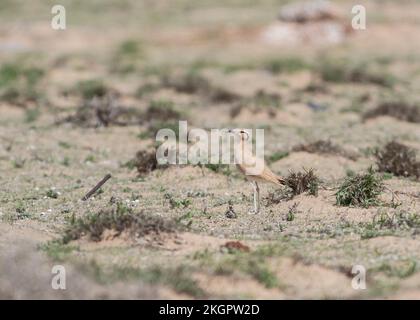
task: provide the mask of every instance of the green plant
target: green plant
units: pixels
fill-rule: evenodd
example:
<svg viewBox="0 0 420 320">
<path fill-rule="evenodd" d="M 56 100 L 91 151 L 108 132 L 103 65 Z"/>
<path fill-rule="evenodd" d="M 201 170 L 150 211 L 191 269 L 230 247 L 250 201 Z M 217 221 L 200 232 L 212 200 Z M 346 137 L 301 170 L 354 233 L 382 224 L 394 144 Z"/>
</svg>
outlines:
<svg viewBox="0 0 420 320">
<path fill-rule="evenodd" d="M 140 52 L 141 48 L 139 43 L 136 41 L 131 40 L 127 40 L 122 43 L 118 49 L 118 54 L 126 56 L 137 56 Z"/>
<path fill-rule="evenodd" d="M 108 91 L 108 89 L 102 80 L 98 79 L 92 79 L 90 80 L 85 80 L 81 81 L 76 84 L 75 91 L 81 94 L 84 99 L 91 99 L 95 97 L 100 97 L 105 96 Z"/>
<path fill-rule="evenodd" d="M 3 64 L 0 68 L 0 99 L 1 99 L 10 103 L 24 106 L 27 101 L 37 101 L 41 96 L 39 91 L 38 84 L 44 75 L 44 70 L 30 65 L 25 61 L 20 60 L 13 63 L 9 63 Z"/>
<path fill-rule="evenodd" d="M 162 82 L 163 86 L 169 87 L 175 89 L 176 91 L 191 94 L 209 93 L 211 86 L 210 82 L 206 78 L 199 74 L 196 69 L 193 69 L 180 76 L 175 77 L 171 77 L 167 75 L 162 77 Z"/>
<path fill-rule="evenodd" d="M 50 189 L 46 192 L 46 196 L 49 198 L 57 199 L 59 197 L 59 193 L 55 190 L 54 189 Z"/>
<path fill-rule="evenodd" d="M 175 134 L 175 136 L 178 140 L 179 136 L 179 122 L 178 120 L 172 119 L 173 120 L 165 121 L 153 121 L 149 122 L 148 126 L 149 136 L 150 138 L 155 139 L 158 132 L 162 129 L 167 129 L 172 130 Z"/>
<path fill-rule="evenodd" d="M 378 272 L 382 272 L 391 277 L 406 278 L 412 275 L 416 272 L 417 268 L 417 262 L 414 260 L 409 259 L 407 260 L 406 260 L 395 262 L 388 263 L 384 262 L 379 266 L 370 270 L 373 271 Z"/>
<path fill-rule="evenodd" d="M 101 240 L 102 235 L 105 230 L 113 230 L 118 235 L 125 231 L 135 237 L 140 237 L 151 233 L 174 232 L 180 228 L 174 221 L 164 219 L 158 216 L 147 214 L 143 212 L 136 212 L 130 207 L 119 201 L 109 208 L 101 210 L 97 213 L 91 213 L 84 217 L 76 219 L 71 219 L 70 223 L 64 231 L 62 242 L 65 244 L 73 240 L 77 240 L 83 236 L 88 236 L 90 240 L 97 241 Z"/>
<path fill-rule="evenodd" d="M 299 57 L 283 57 L 285 58 L 280 58 L 271 60 L 265 63 L 264 68 L 269 71 L 275 74 L 286 72 L 284 73 L 291 73 L 302 70 L 311 68 L 310 67 L 310 65 Z"/>
<path fill-rule="evenodd" d="M 286 217 L 286 221 L 293 221 L 295 218 L 295 216 L 298 211 L 298 203 L 294 203 L 290 208 L 289 206 L 288 212 Z"/>
<path fill-rule="evenodd" d="M 65 149 L 69 149 L 71 148 L 71 144 L 67 142 L 63 141 L 59 141 L 58 144 L 61 148 Z"/>
<path fill-rule="evenodd" d="M 138 98 L 142 98 L 147 95 L 154 92 L 159 89 L 159 85 L 150 83 L 146 83 L 142 85 L 136 90 L 135 96 Z"/>
<path fill-rule="evenodd" d="M 46 243 L 39 246 L 39 249 L 43 251 L 51 258 L 55 261 L 64 261 L 69 255 L 75 251 L 76 251 L 80 248 L 78 246 L 68 245 L 69 244 L 64 244 L 60 241 L 55 240 L 51 240 Z"/>
<path fill-rule="evenodd" d="M 273 288 L 278 286 L 279 282 L 275 274 L 270 270 L 265 261 L 265 255 L 261 255 L 260 253 L 244 252 L 236 250 L 235 252 L 229 254 L 229 257 L 220 261 L 216 263 L 214 267 L 217 274 L 231 274 L 237 270 L 238 270 L 253 277 L 256 280 L 261 283 L 268 288 Z"/>
<path fill-rule="evenodd" d="M 392 75 L 385 73 L 382 69 L 378 70 L 373 70 L 368 67 L 366 63 L 353 63 L 344 59 L 323 59 L 323 60 L 318 70 L 322 79 L 329 82 L 344 83 L 348 82 L 353 83 L 369 83 L 391 88 L 395 84 L 395 79 Z"/>
<path fill-rule="evenodd" d="M 191 200 L 187 198 L 185 199 L 178 199 L 170 198 L 170 202 L 171 208 L 185 208 L 191 205 Z"/>
<path fill-rule="evenodd" d="M 27 210 L 26 206 L 22 200 L 18 200 L 16 203 L 15 209 L 15 213 L 11 212 L 4 214 L 1 216 L 1 220 L 10 223 L 12 223 L 18 220 L 21 220 L 26 219 L 31 217 L 31 215 Z"/>
<path fill-rule="evenodd" d="M 216 173 L 221 173 L 227 176 L 229 176 L 233 173 L 232 172 L 229 165 L 222 164 L 218 163 L 220 164 L 205 164 L 204 166 L 208 169 Z"/>
<path fill-rule="evenodd" d="M 18 201 L 15 208 L 16 212 L 20 214 L 24 214 L 26 210 L 26 207 L 22 201 Z"/>
<path fill-rule="evenodd" d="M 176 77 L 172 77 L 168 75 L 164 75 L 161 80 L 163 86 L 166 87 L 171 88 L 179 92 L 190 94 L 196 94 L 206 99 L 216 103 L 227 103 L 232 102 L 239 99 L 238 95 L 224 88 L 217 86 L 213 84 L 205 77 L 200 74 L 197 69 L 193 68 L 182 75 L 177 75 Z"/>
<path fill-rule="evenodd" d="M 336 197 L 336 204 L 340 206 L 356 206 L 367 207 L 378 204 L 378 196 L 384 191 L 384 185 L 381 177 L 378 176 L 371 167 L 366 173 L 359 174 L 352 176 L 348 176 L 341 185 L 335 195 Z"/>
<path fill-rule="evenodd" d="M 275 162 L 288 156 L 289 156 L 289 152 L 283 151 L 277 151 L 268 157 L 268 162 L 271 163 Z"/>
<path fill-rule="evenodd" d="M 373 229 L 402 230 L 407 230 L 415 228 L 420 228 L 420 218 L 419 214 L 402 211 L 394 214 L 393 216 L 383 212 L 375 215 L 372 221 L 369 225 Z"/>
<path fill-rule="evenodd" d="M 272 93 L 268 93 L 264 90 L 260 90 L 255 93 L 255 94 L 251 100 L 253 100 L 251 102 L 258 108 L 268 109 L 274 112 L 280 107 L 281 98 L 280 95 Z"/>
<path fill-rule="evenodd" d="M 181 120 L 184 114 L 177 110 L 176 110 L 174 102 L 170 100 L 152 100 L 149 105 L 146 111 L 144 116 L 147 121 L 155 121 L 157 120 L 162 121 Z"/>
<path fill-rule="evenodd" d="M 145 56 L 143 47 L 141 43 L 137 41 L 133 40 L 126 40 L 119 45 L 112 59 L 111 64 L 111 71 L 121 73 L 128 73 L 136 71 L 138 66 L 138 62 L 143 60 L 144 56 Z"/>
<path fill-rule="evenodd" d="M 70 165 L 70 158 L 67 156 L 65 156 L 62 161 L 61 164 L 66 167 L 69 167 Z"/>
<path fill-rule="evenodd" d="M 247 268 L 249 268 L 248 271 L 254 278 L 268 288 L 273 288 L 278 286 L 279 284 L 278 280 L 275 274 L 265 265 L 260 263 L 259 261 L 251 260 L 248 265 Z"/>
<path fill-rule="evenodd" d="M 84 161 L 85 163 L 92 162 L 90 163 L 94 163 L 96 162 L 96 158 L 95 155 L 90 155 L 86 156 L 86 157 Z"/>
<path fill-rule="evenodd" d="M 25 110 L 25 122 L 30 123 L 34 122 L 35 121 L 40 117 L 41 113 L 39 108 L 30 108 Z"/>
</svg>

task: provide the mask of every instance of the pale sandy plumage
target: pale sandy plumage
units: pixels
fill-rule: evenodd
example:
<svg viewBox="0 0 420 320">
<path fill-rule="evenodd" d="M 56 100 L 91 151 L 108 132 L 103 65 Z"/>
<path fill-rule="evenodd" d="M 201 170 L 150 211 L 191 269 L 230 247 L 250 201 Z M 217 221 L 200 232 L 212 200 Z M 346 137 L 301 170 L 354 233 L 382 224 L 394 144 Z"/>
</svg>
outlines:
<svg viewBox="0 0 420 320">
<path fill-rule="evenodd" d="M 253 185 L 254 191 L 254 208 L 253 213 L 258 213 L 260 210 L 260 192 L 258 182 L 271 183 L 281 186 L 285 183 L 283 178 L 272 172 L 263 159 L 258 158 L 254 156 L 248 145 L 244 142 L 248 139 L 248 134 L 246 131 L 239 129 L 229 130 L 229 132 L 239 136 L 239 142 L 235 146 L 235 155 L 239 154 L 242 158 L 240 159 L 236 159 L 237 167 Z"/>
</svg>

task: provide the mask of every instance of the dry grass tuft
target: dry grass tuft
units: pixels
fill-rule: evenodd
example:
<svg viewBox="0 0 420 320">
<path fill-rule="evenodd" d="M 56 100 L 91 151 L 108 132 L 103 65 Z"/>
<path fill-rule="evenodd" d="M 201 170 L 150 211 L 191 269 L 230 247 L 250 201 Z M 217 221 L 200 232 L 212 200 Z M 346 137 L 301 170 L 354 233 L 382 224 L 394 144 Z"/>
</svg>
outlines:
<svg viewBox="0 0 420 320">
<path fill-rule="evenodd" d="M 414 105 L 410 105 L 403 102 L 386 102 L 381 104 L 376 108 L 372 110 L 367 112 L 363 115 L 363 119 L 365 120 L 382 116 L 389 116 L 397 119 L 403 121 L 414 123 L 420 123 L 420 107 Z"/>
<path fill-rule="evenodd" d="M 170 88 L 182 93 L 198 95 L 210 101 L 217 103 L 229 103 L 240 99 L 240 97 L 234 93 L 223 88 L 216 86 L 203 76 L 195 71 L 191 71 L 182 75 L 172 76 L 165 76 L 161 78 L 162 86 Z"/>
<path fill-rule="evenodd" d="M 246 99 L 242 99 L 235 104 L 230 110 L 230 116 L 232 119 L 237 117 L 241 113 L 243 109 L 249 109 L 252 113 L 266 112 L 270 117 L 275 117 L 277 113 L 281 106 L 281 96 L 277 94 L 267 92 L 263 90 L 259 90 L 251 97 Z"/>
<path fill-rule="evenodd" d="M 81 127 L 97 127 L 120 126 L 136 125 L 140 123 L 142 118 L 140 112 L 134 108 L 123 106 L 119 103 L 115 95 L 106 95 L 102 97 L 95 96 L 94 98 L 85 100 L 82 106 L 78 108 L 75 114 L 58 121 L 57 124 L 65 123 L 68 122 Z"/>
<path fill-rule="evenodd" d="M 287 201 L 291 200 L 295 196 L 306 192 L 311 195 L 317 196 L 319 187 L 320 181 L 319 177 L 315 174 L 313 169 L 307 170 L 305 168 L 303 172 L 291 172 L 285 179 L 285 185 L 289 188 L 284 188 L 269 192 L 268 196 L 264 198 L 265 203 L 267 206 L 279 204 L 283 201 Z"/>
<path fill-rule="evenodd" d="M 307 170 L 305 168 L 303 172 L 291 172 L 285 179 L 285 185 L 289 187 L 292 191 L 293 196 L 298 195 L 302 193 L 307 192 L 311 195 L 317 196 L 319 184 L 320 180 L 316 174 L 315 174 L 313 169 Z"/>
<path fill-rule="evenodd" d="M 209 81 L 205 78 L 196 72 L 188 72 L 183 75 L 175 77 L 172 77 L 168 75 L 163 76 L 161 80 L 163 86 L 171 88 L 179 92 L 190 94 L 199 94 L 207 91 L 208 92 L 211 86 Z"/>
<path fill-rule="evenodd" d="M 173 102 L 169 100 L 152 100 L 149 105 L 146 111 L 144 116 L 144 120 L 149 121 L 163 121 L 178 120 L 182 119 L 183 115 L 180 111 L 176 110 Z"/>
<path fill-rule="evenodd" d="M 385 145 L 383 149 L 376 152 L 376 162 L 380 172 L 386 172 L 391 173 L 397 176 L 402 176 L 407 177 L 412 176 L 418 178 L 420 177 L 420 162 L 416 160 L 416 152 L 408 147 L 395 141 L 393 141 Z"/>
<path fill-rule="evenodd" d="M 358 63 L 356 64 L 349 61 L 329 59 L 322 62 L 318 70 L 321 77 L 324 81 L 339 83 L 364 83 L 373 84 L 385 87 L 392 87 L 396 81 L 392 75 L 382 71 L 376 70 L 371 70 L 366 63 Z"/>
<path fill-rule="evenodd" d="M 287 201 L 292 199 L 293 195 L 290 189 L 286 188 L 282 189 L 279 189 L 268 193 L 268 194 L 264 199 L 266 207 L 267 206 L 275 205 L 280 203 L 283 201 Z"/>
<path fill-rule="evenodd" d="M 304 151 L 304 152 L 321 154 L 338 155 L 348 158 L 352 160 L 357 160 L 357 155 L 351 153 L 343 149 L 339 146 L 334 144 L 328 140 L 319 140 L 312 143 L 306 144 L 302 144 L 294 147 L 291 151 L 297 152 Z"/>
<path fill-rule="evenodd" d="M 158 163 L 156 158 L 156 154 L 155 150 L 151 151 L 143 150 L 141 150 L 136 153 L 136 156 L 134 160 L 134 166 L 137 170 L 137 171 L 140 176 L 143 176 L 150 173 L 158 168 Z"/>
<path fill-rule="evenodd" d="M 158 169 L 165 169 L 169 165 L 159 164 L 156 158 L 156 149 L 152 148 L 154 149 L 148 150 L 140 150 L 136 153 L 135 157 L 122 165 L 122 166 L 131 170 L 136 169 L 139 177 L 145 176 L 154 171 Z"/>
<path fill-rule="evenodd" d="M 30 104 L 34 103 L 36 104 L 42 101 L 43 97 L 40 85 L 46 73 L 43 69 L 36 67 L 18 59 L 18 60 L 12 63 L 5 63 L 0 66 L 0 101 L 3 102 L 22 107 L 26 107 Z"/>
<path fill-rule="evenodd" d="M 100 241 L 105 230 L 113 231 L 115 236 L 117 236 L 124 232 L 128 232 L 132 237 L 142 237 L 149 234 L 172 233 L 180 229 L 180 226 L 173 221 L 164 219 L 158 216 L 147 214 L 143 212 L 136 212 L 121 202 L 117 202 L 115 205 L 108 209 L 103 209 L 97 213 L 93 213 L 75 220 L 71 221 L 65 230 L 62 241 L 65 244 L 71 241 L 87 236 L 89 240 L 96 241 Z"/>
</svg>

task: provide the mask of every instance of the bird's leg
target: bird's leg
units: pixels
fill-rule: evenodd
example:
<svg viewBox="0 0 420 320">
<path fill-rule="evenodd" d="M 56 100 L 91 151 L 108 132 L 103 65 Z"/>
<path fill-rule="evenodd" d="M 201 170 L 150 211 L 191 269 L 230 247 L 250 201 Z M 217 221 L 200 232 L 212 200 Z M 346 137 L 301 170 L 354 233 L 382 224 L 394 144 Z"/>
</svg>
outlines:
<svg viewBox="0 0 420 320">
<path fill-rule="evenodd" d="M 254 203 L 255 202 L 257 203 L 254 205 L 256 213 L 259 213 L 260 211 L 260 190 L 257 182 L 255 181 L 256 200 L 256 202 L 254 199 Z"/>
<path fill-rule="evenodd" d="M 251 184 L 253 188 L 253 192 L 254 208 L 249 211 L 250 214 L 254 214 L 258 213 L 258 209 L 257 198 L 258 191 L 256 190 L 259 190 L 256 182 L 252 181 Z"/>
</svg>

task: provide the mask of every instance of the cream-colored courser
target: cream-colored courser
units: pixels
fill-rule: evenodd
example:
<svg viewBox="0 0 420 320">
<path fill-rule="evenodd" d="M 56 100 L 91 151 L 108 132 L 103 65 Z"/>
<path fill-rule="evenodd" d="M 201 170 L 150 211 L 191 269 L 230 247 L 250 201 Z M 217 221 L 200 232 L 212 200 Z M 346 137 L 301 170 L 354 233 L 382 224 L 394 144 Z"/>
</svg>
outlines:
<svg viewBox="0 0 420 320">
<path fill-rule="evenodd" d="M 272 172 L 263 159 L 258 158 L 253 155 L 252 151 L 245 141 L 247 141 L 249 137 L 247 132 L 241 129 L 229 129 L 228 133 L 236 135 L 239 139 L 235 140 L 235 158 L 239 171 L 243 173 L 248 181 L 250 181 L 253 187 L 254 193 L 254 209 L 249 213 L 259 213 L 260 209 L 260 195 L 259 182 L 272 183 L 276 185 L 284 185 L 284 179 Z M 237 154 L 238 155 L 242 156 L 242 159 L 236 159 Z"/>
</svg>

